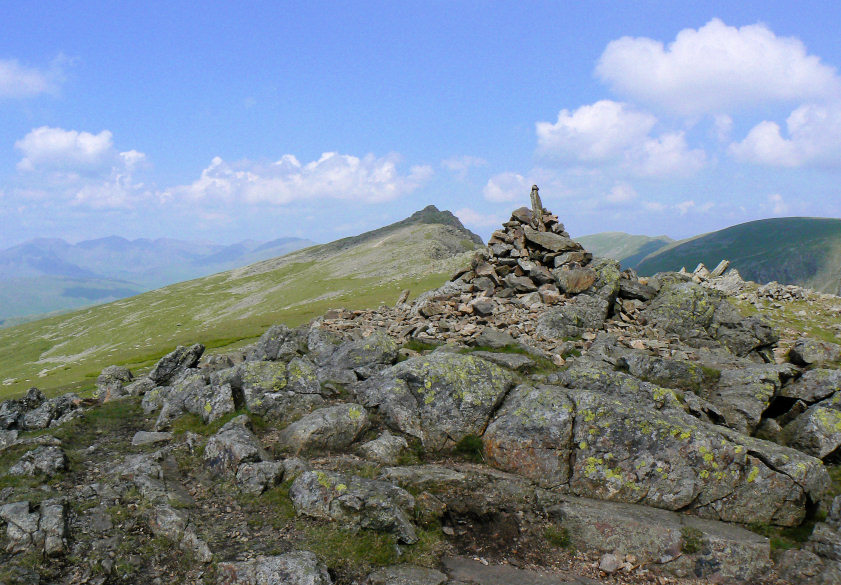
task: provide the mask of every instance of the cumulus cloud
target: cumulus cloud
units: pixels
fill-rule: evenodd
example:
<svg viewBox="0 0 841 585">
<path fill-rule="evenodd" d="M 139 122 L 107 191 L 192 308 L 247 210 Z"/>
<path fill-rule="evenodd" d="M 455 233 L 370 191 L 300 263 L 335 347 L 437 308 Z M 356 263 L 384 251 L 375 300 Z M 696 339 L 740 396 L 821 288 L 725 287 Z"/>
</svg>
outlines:
<svg viewBox="0 0 841 585">
<path fill-rule="evenodd" d="M 780 126 L 773 121 L 763 121 L 756 125 L 741 142 L 730 144 L 729 151 L 737 160 L 770 166 L 793 167 L 807 166 L 841 168 L 841 104 L 836 103 L 831 105 L 806 104 L 795 109 L 786 120 L 787 137 L 783 136 Z"/>
<path fill-rule="evenodd" d="M 782 195 L 776 193 L 768 195 L 767 199 L 767 203 L 765 207 L 769 208 L 774 215 L 786 215 L 789 211 L 789 207 L 782 196 Z"/>
<path fill-rule="evenodd" d="M 59 56 L 48 69 L 40 69 L 26 66 L 13 59 L 0 59 L 0 98 L 26 98 L 36 96 L 40 94 L 54 92 L 63 77 L 61 65 L 63 59 Z"/>
<path fill-rule="evenodd" d="M 458 178 L 462 180 L 466 179 L 467 174 L 470 169 L 487 165 L 487 161 L 479 157 L 465 155 L 451 157 L 442 161 L 441 165 L 448 170 L 455 174 Z"/>
<path fill-rule="evenodd" d="M 626 183 L 619 183 L 614 186 L 605 198 L 610 203 L 620 204 L 629 203 L 639 196 L 632 186 Z"/>
<path fill-rule="evenodd" d="M 504 172 L 493 176 L 488 181 L 483 189 L 483 195 L 487 200 L 495 202 L 509 202 L 525 200 L 530 192 L 532 183 L 522 175 L 511 172 Z"/>
<path fill-rule="evenodd" d="M 112 132 L 104 130 L 97 134 L 44 126 L 32 130 L 23 138 L 15 142 L 15 146 L 24 156 L 16 165 L 26 186 L 18 191 L 22 198 L 27 193 L 38 193 L 41 200 L 50 197 L 62 200 L 74 205 L 98 209 L 124 208 L 131 207 L 140 197 L 148 197 L 150 193 L 143 184 L 135 179 L 135 172 L 146 165 L 146 155 L 136 150 L 119 152 L 114 148 Z"/>
<path fill-rule="evenodd" d="M 16 167 L 21 171 L 32 171 L 36 169 L 74 169 L 78 170 L 99 168 L 107 164 L 114 155 L 111 131 L 105 130 L 95 135 L 90 133 L 44 126 L 32 130 L 22 139 L 15 142 L 15 148 L 22 152 L 23 157 Z"/>
<path fill-rule="evenodd" d="M 683 29 L 668 46 L 649 38 L 623 37 L 608 44 L 596 67 L 596 74 L 617 92 L 643 102 L 684 114 L 716 113 L 759 102 L 803 100 L 830 97 L 837 94 L 841 85 L 835 69 L 822 63 L 818 57 L 808 54 L 805 45 L 797 38 L 777 36 L 762 23 L 739 28 L 728 26 L 719 19 L 713 19 L 700 29 Z"/>
<path fill-rule="evenodd" d="M 248 161 L 232 164 L 216 156 L 193 184 L 169 188 L 163 195 L 165 199 L 197 201 L 205 200 L 227 202 L 239 201 L 251 204 L 264 203 L 282 205 L 301 200 L 326 199 L 350 200 L 367 203 L 389 201 L 412 192 L 426 182 L 434 174 L 430 166 L 415 166 L 410 168 L 408 174 L 401 174 L 398 169 L 399 157 L 394 154 L 378 158 L 371 154 L 361 158 L 328 151 L 317 160 L 302 165 L 294 155 L 285 155 L 275 163 L 261 164 Z"/>
<path fill-rule="evenodd" d="M 650 136 L 651 131 L 657 123 L 657 118 L 649 113 L 638 111 L 626 104 L 609 100 L 602 100 L 594 104 L 582 106 L 573 112 L 565 109 L 559 113 L 557 123 L 537 122 L 538 154 L 564 162 L 576 162 L 584 164 L 616 163 L 629 173 L 644 176 L 690 175 L 702 168 L 707 160 L 703 150 L 689 148 L 682 133 L 666 133 L 659 136 Z"/>
</svg>

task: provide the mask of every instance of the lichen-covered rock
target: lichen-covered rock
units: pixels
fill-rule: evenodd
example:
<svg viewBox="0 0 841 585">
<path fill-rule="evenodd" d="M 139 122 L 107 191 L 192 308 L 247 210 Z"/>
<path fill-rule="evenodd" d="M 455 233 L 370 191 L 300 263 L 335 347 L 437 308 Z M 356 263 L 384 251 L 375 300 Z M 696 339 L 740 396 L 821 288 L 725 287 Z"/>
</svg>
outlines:
<svg viewBox="0 0 841 585">
<path fill-rule="evenodd" d="M 297 355 L 306 351 L 306 338 L 304 332 L 290 329 L 285 325 L 279 324 L 270 327 L 251 348 L 247 355 L 247 361 L 269 361 L 280 360 L 287 361 Z"/>
<path fill-rule="evenodd" d="M 211 468 L 218 473 L 234 472 L 240 463 L 247 462 L 256 462 L 265 459 L 265 454 L 257 438 L 249 428 L 250 422 L 246 415 L 240 415 L 228 422 L 214 435 L 207 442 L 204 452 L 204 459 Z"/>
<path fill-rule="evenodd" d="M 712 322 L 719 300 L 708 291 L 695 283 L 687 282 L 665 286 L 643 313 L 648 323 L 666 332 L 678 335 L 681 340 L 693 346 L 711 346 L 712 341 L 707 329 Z"/>
<path fill-rule="evenodd" d="M 377 438 L 360 445 L 359 450 L 362 456 L 369 460 L 388 465 L 393 465 L 397 463 L 401 454 L 408 449 L 408 443 L 403 437 L 392 435 L 387 429 Z"/>
<path fill-rule="evenodd" d="M 44 401 L 36 407 L 26 412 L 19 421 L 19 425 L 21 429 L 30 430 L 41 430 L 63 421 L 63 417 L 74 411 L 78 410 L 81 406 L 81 398 L 75 394 L 70 393 L 48 400 Z"/>
<path fill-rule="evenodd" d="M 770 325 L 757 316 L 743 317 L 735 307 L 726 301 L 721 301 L 717 306 L 708 329 L 711 336 L 724 345 L 735 355 L 744 357 L 758 351 L 768 350 L 777 342 L 779 338 Z"/>
<path fill-rule="evenodd" d="M 833 343 L 807 338 L 799 338 L 791 349 L 789 355 L 789 359 L 794 363 L 801 366 L 816 365 L 821 365 L 827 363 L 833 363 L 841 361 L 841 345 Z"/>
<path fill-rule="evenodd" d="M 131 442 L 132 446 L 143 446 L 158 443 L 171 441 L 175 436 L 170 432 L 158 432 L 138 431 L 133 437 Z"/>
<path fill-rule="evenodd" d="M 569 294 L 578 294 L 590 288 L 595 282 L 597 278 L 597 274 L 592 270 L 585 268 L 575 268 L 563 267 L 554 270 L 553 273 L 555 280 L 560 291 Z"/>
<path fill-rule="evenodd" d="M 573 546 L 580 550 L 595 550 L 601 552 L 633 555 L 638 563 L 652 566 L 676 576 L 702 578 L 713 583 L 751 583 L 766 575 L 770 569 L 770 544 L 768 539 L 733 525 L 642 506 L 592 500 L 565 496 L 563 502 L 547 509 L 549 517 L 566 528 Z"/>
<path fill-rule="evenodd" d="M 583 294 L 577 296 L 570 302 L 562 306 L 545 311 L 538 319 L 536 329 L 537 336 L 543 339 L 554 340 L 579 337 L 587 330 L 597 330 L 603 327 L 608 315 L 610 305 L 608 301 L 598 296 Z"/>
<path fill-rule="evenodd" d="M 773 397 L 778 393 L 784 382 L 799 373 L 791 364 L 754 364 L 721 370 L 720 378 L 716 387 L 708 396 L 709 401 L 718 407 L 725 418 L 727 426 L 748 435 L 753 434 L 760 423 L 763 412 L 768 408 Z"/>
<path fill-rule="evenodd" d="M 19 461 L 9 468 L 8 472 L 10 475 L 25 476 L 42 476 L 49 478 L 68 469 L 68 464 L 67 457 L 59 446 L 39 446 L 36 449 L 29 451 L 22 456 Z"/>
<path fill-rule="evenodd" d="M 514 374 L 476 356 L 442 352 L 411 358 L 384 371 L 378 376 L 358 385 L 355 390 L 360 401 L 368 407 L 378 407 L 388 424 L 402 432 L 420 438 L 426 448 L 437 451 L 453 445 L 469 435 L 480 435 L 488 423 L 491 415 L 515 382 Z"/>
<path fill-rule="evenodd" d="M 54 556 L 62 553 L 67 549 L 66 532 L 67 522 L 65 501 L 61 498 L 45 500 L 36 506 L 31 505 L 29 501 L 16 502 L 0 506 L 0 519 L 6 523 L 7 547 L 7 552 L 42 552 L 48 556 Z"/>
<path fill-rule="evenodd" d="M 364 407 L 358 404 L 339 404 L 332 406 L 318 409 L 286 427 L 280 434 L 278 441 L 278 447 L 296 455 L 305 452 L 340 450 L 345 448 L 355 441 L 370 424 L 368 415 Z"/>
<path fill-rule="evenodd" d="M 569 481 L 570 468 L 569 459 L 573 451 L 572 438 L 575 406 L 564 390 L 554 386 L 518 386 L 507 398 L 504 404 L 485 432 L 483 438 L 484 454 L 487 462 L 495 466 L 533 479 L 544 486 L 553 487 L 565 484 Z"/>
<path fill-rule="evenodd" d="M 129 369 L 123 366 L 112 365 L 103 369 L 96 381 L 96 389 L 94 393 L 94 397 L 98 398 L 101 402 L 105 402 L 120 398 L 125 395 L 123 388 L 133 380 L 133 376 Z"/>
<path fill-rule="evenodd" d="M 805 372 L 802 376 L 793 382 L 783 387 L 778 393 L 781 396 L 802 400 L 807 403 L 814 403 L 829 397 L 836 392 L 841 391 L 841 370 L 816 368 Z"/>
<path fill-rule="evenodd" d="M 836 585 L 841 582 L 841 563 L 827 562 L 811 551 L 800 549 L 791 549 L 783 552 L 777 567 L 777 572 L 781 578 L 792 585 Z"/>
<path fill-rule="evenodd" d="M 228 383 L 236 392 L 241 392 L 244 403 L 248 410 L 265 418 L 282 422 L 296 417 L 324 404 L 323 398 L 319 395 L 320 383 L 311 369 L 309 360 L 295 358 L 288 364 L 281 361 L 250 361 L 216 373 L 211 378 L 211 382 L 217 384 Z"/>
<path fill-rule="evenodd" d="M 597 278 L 588 293 L 608 302 L 609 305 L 613 303 L 617 296 L 620 288 L 621 274 L 620 264 L 615 260 L 608 258 L 601 257 L 593 259 L 594 260 L 588 264 L 587 268 L 595 272 Z"/>
<path fill-rule="evenodd" d="M 276 556 L 259 556 L 248 561 L 219 563 L 217 571 L 218 576 L 217 581 L 219 585 L 333 585 L 326 566 L 317 559 L 316 555 L 308 551 L 296 551 Z"/>
<path fill-rule="evenodd" d="M 287 390 L 300 394 L 319 394 L 320 390 L 320 383 L 318 378 L 316 366 L 310 360 L 305 357 L 301 358 L 296 357 L 289 362 L 287 368 Z"/>
<path fill-rule="evenodd" d="M 818 403 L 796 418 L 783 429 L 787 444 L 794 448 L 819 458 L 824 458 L 833 453 L 841 446 L 841 410 L 826 406 L 822 403 Z"/>
<path fill-rule="evenodd" d="M 362 478 L 334 472 L 313 471 L 302 474 L 294 481 L 290 489 L 290 496 L 297 513 L 313 517 L 334 520 L 353 530 L 366 529 L 393 533 L 405 544 L 414 544 L 418 539 L 415 528 L 410 519 L 415 503 L 414 498 L 406 491 L 387 482 Z"/>
<path fill-rule="evenodd" d="M 179 346 L 172 352 L 166 355 L 160 360 L 147 377 L 159 386 L 164 386 L 169 384 L 175 380 L 189 369 L 195 367 L 198 363 L 205 349 L 202 344 L 195 344 L 189 347 Z"/>
<path fill-rule="evenodd" d="M 360 340 L 352 341 L 341 344 L 331 357 L 330 364 L 340 369 L 359 371 L 363 375 L 374 372 L 368 370 L 371 368 L 378 369 L 374 366 L 387 366 L 393 364 L 397 361 L 399 348 L 394 340 L 380 331 L 376 331 L 367 337 Z"/>
<path fill-rule="evenodd" d="M 241 463 L 237 469 L 236 480 L 239 487 L 242 491 L 254 495 L 259 495 L 271 487 L 281 482 L 284 475 L 284 462 L 266 461 L 252 463 Z"/>
</svg>

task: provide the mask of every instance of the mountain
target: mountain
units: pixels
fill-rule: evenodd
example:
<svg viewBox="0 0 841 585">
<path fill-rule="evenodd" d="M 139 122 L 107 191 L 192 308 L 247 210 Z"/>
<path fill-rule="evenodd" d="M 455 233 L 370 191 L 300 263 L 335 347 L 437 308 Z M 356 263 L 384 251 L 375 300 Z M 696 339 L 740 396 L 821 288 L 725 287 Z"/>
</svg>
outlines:
<svg viewBox="0 0 841 585">
<path fill-rule="evenodd" d="M 737 269 L 745 279 L 763 283 L 774 281 L 786 284 L 798 284 L 822 292 L 841 293 L 841 219 L 792 217 L 767 219 L 749 222 L 674 243 L 651 254 L 638 263 L 636 268 L 641 275 L 650 275 L 660 271 L 677 270 L 684 266 L 691 272 L 700 261 L 711 269 L 723 259 L 731 260 L 731 266 Z"/>
<path fill-rule="evenodd" d="M 609 258 L 619 261 L 623 268 L 635 268 L 638 262 L 647 256 L 674 242 L 672 238 L 664 235 L 655 237 L 629 234 L 622 232 L 604 232 L 576 238 L 585 248 L 597 256 Z"/>
<path fill-rule="evenodd" d="M 50 389 L 83 378 L 88 385 L 101 368 L 112 363 L 145 364 L 169 350 L 173 345 L 200 340 L 210 347 L 223 346 L 257 336 L 273 323 L 302 324 L 332 306 L 359 308 L 394 302 L 402 289 L 410 288 L 415 294 L 443 283 L 456 267 L 468 264 L 470 253 L 479 246 L 482 240 L 462 226 L 452 213 L 429 207 L 397 223 L 361 235 L 311 247 L 243 267 L 176 284 L 117 301 L 0 330 L 0 395 L 18 391 L 35 384 Z M 259 253 L 280 249 L 287 244 L 280 241 Z"/>
<path fill-rule="evenodd" d="M 72 244 L 60 239 L 40 238 L 0 251 L 0 324 L 45 313 L 68 310 L 119 299 L 173 283 L 223 271 L 281 255 L 314 244 L 310 241 L 297 238 L 283 238 L 267 242 L 247 240 L 231 245 L 226 245 L 161 238 L 128 240 L 117 235 Z"/>
</svg>

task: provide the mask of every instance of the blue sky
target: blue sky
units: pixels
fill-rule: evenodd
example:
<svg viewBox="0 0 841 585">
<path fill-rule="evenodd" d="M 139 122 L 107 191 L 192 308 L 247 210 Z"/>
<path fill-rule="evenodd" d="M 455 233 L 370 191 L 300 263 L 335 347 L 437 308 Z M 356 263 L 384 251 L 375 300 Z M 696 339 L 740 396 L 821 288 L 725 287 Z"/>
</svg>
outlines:
<svg viewBox="0 0 841 585">
<path fill-rule="evenodd" d="M 837 2 L 286 2 L 210 3 L 90 2 L 0 2 L 0 248 L 36 237 L 62 237 L 72 241 L 115 234 L 127 237 L 172 237 L 222 242 L 295 236 L 327 241 L 393 222 L 430 203 L 453 211 L 483 238 L 514 208 L 527 203 L 530 184 L 539 183 L 545 206 L 558 214 L 573 236 L 609 230 L 684 237 L 754 219 L 778 216 L 841 216 L 841 45 L 836 41 L 841 9 Z"/>
</svg>

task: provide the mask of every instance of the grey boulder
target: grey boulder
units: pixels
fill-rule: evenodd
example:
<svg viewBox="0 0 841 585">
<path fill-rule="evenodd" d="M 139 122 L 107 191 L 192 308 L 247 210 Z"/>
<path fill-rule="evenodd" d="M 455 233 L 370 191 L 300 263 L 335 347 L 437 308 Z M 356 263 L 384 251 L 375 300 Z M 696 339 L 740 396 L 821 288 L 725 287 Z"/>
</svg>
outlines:
<svg viewBox="0 0 841 585">
<path fill-rule="evenodd" d="M 249 561 L 219 563 L 217 570 L 217 585 L 333 585 L 326 566 L 317 559 L 316 555 L 308 551 L 296 551 L 276 556 L 260 556 Z"/>
<path fill-rule="evenodd" d="M 207 442 L 204 452 L 204 459 L 211 468 L 218 473 L 234 472 L 241 462 L 257 462 L 266 459 L 264 451 L 257 438 L 249 428 L 250 422 L 246 415 L 240 415 L 228 422 L 214 435 Z"/>
<path fill-rule="evenodd" d="M 286 427 L 280 434 L 278 441 L 278 447 L 296 455 L 307 452 L 338 450 L 344 449 L 354 442 L 369 425 L 369 417 L 364 407 L 358 404 L 339 404 L 332 406 L 318 409 Z"/>
</svg>

